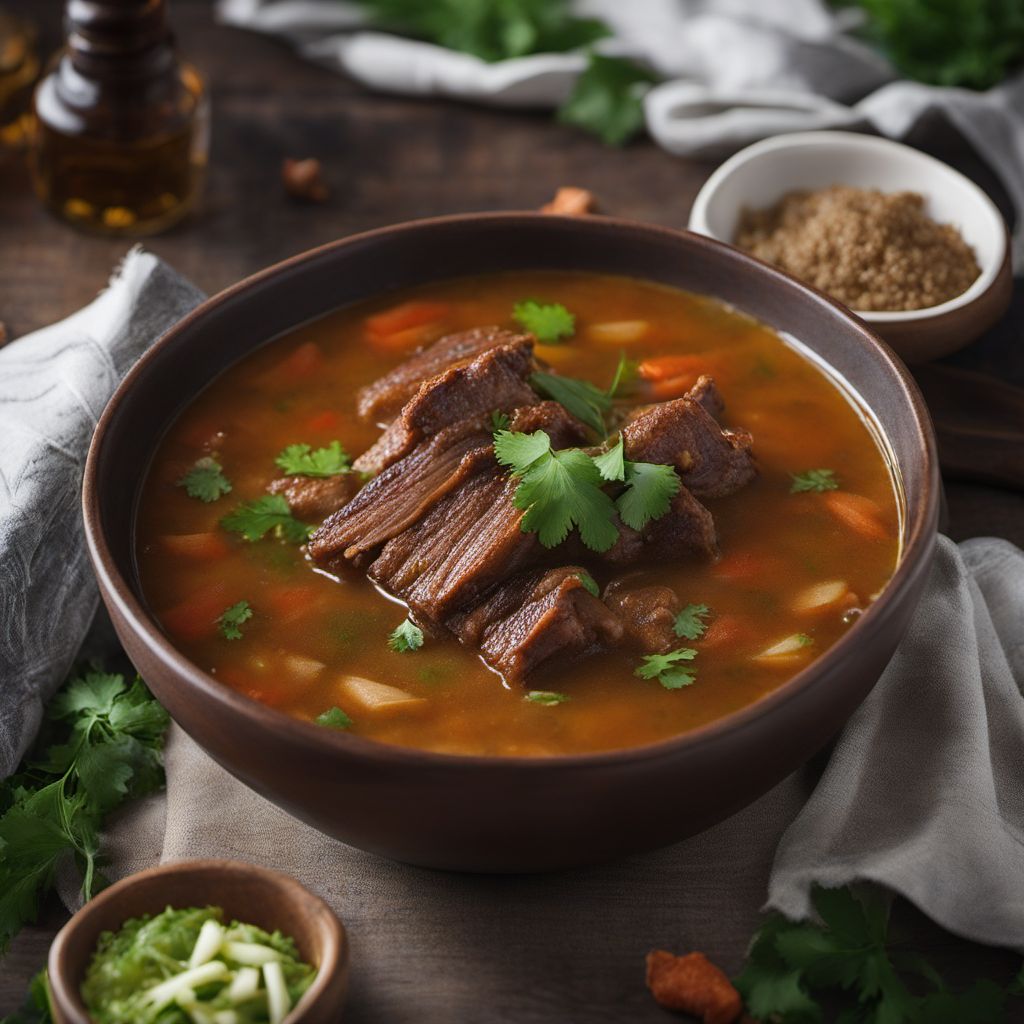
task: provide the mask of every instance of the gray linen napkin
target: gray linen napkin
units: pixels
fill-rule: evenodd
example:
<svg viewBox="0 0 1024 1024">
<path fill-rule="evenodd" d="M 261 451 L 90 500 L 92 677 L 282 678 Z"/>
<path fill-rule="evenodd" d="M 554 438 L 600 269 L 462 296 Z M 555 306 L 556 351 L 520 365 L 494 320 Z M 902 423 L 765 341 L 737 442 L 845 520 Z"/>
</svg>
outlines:
<svg viewBox="0 0 1024 1024">
<path fill-rule="evenodd" d="M 614 36 L 597 44 L 601 51 L 643 59 L 667 80 L 649 91 L 645 101 L 646 126 L 657 143 L 671 152 L 691 156 L 719 155 L 781 132 L 869 125 L 887 136 L 906 139 L 931 113 L 941 112 L 997 174 L 1017 212 L 1015 247 L 1018 258 L 1024 255 L 1024 73 L 986 92 L 928 86 L 901 80 L 888 62 L 847 33 L 858 20 L 853 10 L 833 10 L 822 0 L 575 0 L 577 13 L 604 19 Z M 364 11 L 341 0 L 217 0 L 218 16 L 226 23 L 287 38 L 306 57 L 343 71 L 375 90 L 407 94 L 448 96 L 497 106 L 550 107 L 563 102 L 587 60 L 581 53 L 541 54 L 492 63 L 434 45 L 366 29 Z"/>
<path fill-rule="evenodd" d="M 135 248 L 110 280 L 109 287 L 91 304 L 62 321 L 0 348 L 0 779 L 10 775 L 38 729 L 42 708 L 72 664 L 97 607 L 98 594 L 85 550 L 80 505 L 81 476 L 91 433 L 110 395 L 129 368 L 152 341 L 202 299 L 200 292 L 155 257 Z"/>
</svg>

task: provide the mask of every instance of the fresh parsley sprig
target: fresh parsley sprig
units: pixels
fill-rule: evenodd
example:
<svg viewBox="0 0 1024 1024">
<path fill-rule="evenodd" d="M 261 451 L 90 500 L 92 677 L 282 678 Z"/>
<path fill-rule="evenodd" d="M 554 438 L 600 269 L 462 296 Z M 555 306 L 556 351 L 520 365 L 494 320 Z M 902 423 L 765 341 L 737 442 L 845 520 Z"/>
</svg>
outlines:
<svg viewBox="0 0 1024 1024">
<path fill-rule="evenodd" d="M 253 618 L 253 611 L 247 600 L 242 600 L 229 607 L 221 614 L 217 620 L 222 636 L 228 640 L 237 640 L 242 638 L 241 625 Z"/>
<path fill-rule="evenodd" d="M 300 475 L 310 477 L 328 477 L 351 472 L 350 458 L 338 440 L 333 440 L 327 446 L 313 450 L 310 445 L 298 443 L 286 446 L 275 459 L 275 464 L 289 475 Z"/>
<path fill-rule="evenodd" d="M 266 495 L 249 502 L 244 502 L 220 520 L 221 524 L 228 531 L 238 533 L 250 541 L 255 541 L 272 532 L 276 537 L 295 544 L 304 543 L 315 528 L 294 518 L 287 500 L 281 494 Z"/>
<path fill-rule="evenodd" d="M 633 674 L 645 679 L 656 679 L 665 689 L 674 690 L 694 684 L 697 672 L 691 667 L 682 667 L 679 662 L 692 662 L 698 652 L 691 648 L 680 648 L 663 654 L 655 654 L 644 656 Z"/>
<path fill-rule="evenodd" d="M 189 496 L 207 503 L 215 501 L 232 490 L 232 485 L 224 475 L 220 464 L 214 456 L 204 456 L 196 461 L 190 470 L 176 481 L 177 486 L 184 487 Z"/>
<path fill-rule="evenodd" d="M 391 650 L 400 653 L 413 652 L 420 649 L 424 642 L 424 635 L 420 627 L 417 626 L 407 617 L 389 636 L 388 645 Z"/>
<path fill-rule="evenodd" d="M 100 856 L 99 836 L 104 817 L 122 803 L 158 789 L 164 784 L 161 753 L 169 716 L 138 679 L 128 684 L 123 676 L 90 670 L 66 683 L 49 704 L 36 748 L 14 776 L 0 784 L 0 952 L 24 924 L 36 919 L 41 900 L 53 884 L 57 864 L 66 854 L 73 854 L 82 872 L 82 896 L 87 901 L 103 882 L 96 872 Z"/>
<path fill-rule="evenodd" d="M 818 468 L 791 475 L 792 482 L 790 488 L 790 493 L 816 492 L 820 493 L 839 489 L 839 483 L 833 470 L 825 468 Z"/>
<path fill-rule="evenodd" d="M 614 503 L 621 520 L 635 530 L 641 530 L 652 520 L 656 520 L 668 512 L 672 499 L 682 487 L 681 479 L 673 466 L 629 461 L 624 458 L 624 443 L 621 435 L 616 443 L 606 452 L 593 459 L 603 479 L 610 482 L 623 482 L 626 486 Z"/>
<path fill-rule="evenodd" d="M 642 130 L 644 123 L 643 98 L 658 78 L 647 69 L 630 59 L 591 53 L 586 68 L 576 81 L 573 91 L 558 112 L 558 119 L 564 123 L 572 124 L 598 136 L 609 146 L 621 146 Z"/>
<path fill-rule="evenodd" d="M 564 338 L 572 335 L 575 330 L 575 317 L 563 304 L 546 304 L 530 298 L 516 303 L 513 308 L 513 318 L 524 328 L 534 334 L 538 341 L 544 344 L 557 344 Z"/>
<path fill-rule="evenodd" d="M 710 613 L 709 607 L 705 604 L 687 604 L 677 615 L 674 620 L 673 629 L 676 636 L 693 641 L 703 636 L 707 629 L 706 618 Z"/>
</svg>

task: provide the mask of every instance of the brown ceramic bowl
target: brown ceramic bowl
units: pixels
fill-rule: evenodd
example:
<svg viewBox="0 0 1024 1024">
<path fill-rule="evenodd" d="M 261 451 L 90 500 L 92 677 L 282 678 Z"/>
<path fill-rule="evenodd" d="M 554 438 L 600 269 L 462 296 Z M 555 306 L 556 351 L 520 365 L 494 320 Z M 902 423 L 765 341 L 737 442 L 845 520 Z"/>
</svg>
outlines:
<svg viewBox="0 0 1024 1024">
<path fill-rule="evenodd" d="M 78 993 L 101 932 L 116 930 L 129 918 L 160 913 L 167 907 L 220 906 L 228 921 L 235 919 L 293 937 L 303 959 L 318 967 L 318 977 L 286 1019 L 286 1024 L 334 1024 L 341 1019 L 347 988 L 349 952 L 345 930 L 329 906 L 293 879 L 276 871 L 237 861 L 201 860 L 165 865 L 131 875 L 102 892 L 77 912 L 58 934 L 49 951 L 48 970 L 55 1024 L 90 1024 L 91 1019 Z"/>
<path fill-rule="evenodd" d="M 294 815 L 354 846 L 425 866 L 482 871 L 543 870 L 594 862 L 666 844 L 705 829 L 763 793 L 829 741 L 869 691 L 896 649 L 925 583 L 936 533 L 939 488 L 933 433 L 917 388 L 889 349 L 842 307 L 794 280 L 712 239 L 674 230 L 605 218 L 564 218 L 530 214 L 483 214 L 415 222 L 359 235 L 290 259 L 210 299 L 166 334 L 133 369 L 112 399 L 96 430 L 85 473 L 84 506 L 88 544 L 102 593 L 129 656 L 176 721 L 225 768 Z M 135 500 L 155 448 L 168 424 L 207 381 L 263 342 L 348 303 L 394 288 L 467 274 L 529 268 L 563 268 L 630 275 L 712 295 L 797 338 L 855 389 L 890 451 L 904 501 L 902 559 L 884 593 L 838 643 L 780 689 L 734 714 L 669 741 L 633 749 L 585 755 L 523 758 L 458 756 L 417 751 L 327 730 L 285 716 L 224 687 L 181 654 L 159 628 L 141 593 L 133 556 Z"/>
</svg>

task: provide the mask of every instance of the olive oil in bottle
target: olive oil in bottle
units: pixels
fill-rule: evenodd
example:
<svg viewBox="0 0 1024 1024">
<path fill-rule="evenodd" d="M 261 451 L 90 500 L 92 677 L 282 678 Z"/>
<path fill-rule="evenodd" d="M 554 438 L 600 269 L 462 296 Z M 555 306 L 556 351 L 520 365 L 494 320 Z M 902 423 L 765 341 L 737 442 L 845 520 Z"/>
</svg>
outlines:
<svg viewBox="0 0 1024 1024">
<path fill-rule="evenodd" d="M 35 91 L 35 135 L 31 151 L 33 179 L 40 199 L 54 214 L 81 228 L 107 234 L 140 236 L 160 232 L 181 219 L 194 205 L 202 185 L 208 149 L 208 108 L 203 82 L 195 70 L 179 60 L 167 21 L 165 0 L 67 0 L 66 11 L 67 43 Z"/>
</svg>

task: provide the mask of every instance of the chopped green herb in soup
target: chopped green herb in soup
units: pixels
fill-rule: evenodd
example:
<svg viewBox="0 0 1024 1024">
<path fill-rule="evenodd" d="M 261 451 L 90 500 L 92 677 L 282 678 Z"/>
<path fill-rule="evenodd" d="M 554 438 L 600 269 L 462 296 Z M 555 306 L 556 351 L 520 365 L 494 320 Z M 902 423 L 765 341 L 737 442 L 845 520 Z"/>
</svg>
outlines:
<svg viewBox="0 0 1024 1024">
<path fill-rule="evenodd" d="M 227 687 L 330 731 L 442 752 L 522 756 L 603 751 L 664 740 L 729 714 L 772 692 L 838 641 L 885 586 L 899 558 L 899 509 L 888 463 L 859 407 L 822 370 L 767 327 L 710 299 L 631 279 L 578 273 L 516 272 L 432 284 L 342 310 L 270 343 L 216 378 L 170 428 L 145 483 L 137 528 L 138 568 L 150 608 L 176 645 Z"/>
<path fill-rule="evenodd" d="M 117 932 L 103 932 L 82 986 L 82 997 L 93 1021 L 104 1024 L 280 1024 L 313 981 L 316 969 L 300 960 L 294 941 L 278 932 L 269 933 L 257 927 L 235 921 L 225 926 L 221 909 L 214 907 L 178 909 L 168 908 L 160 914 L 127 920 Z"/>
</svg>

